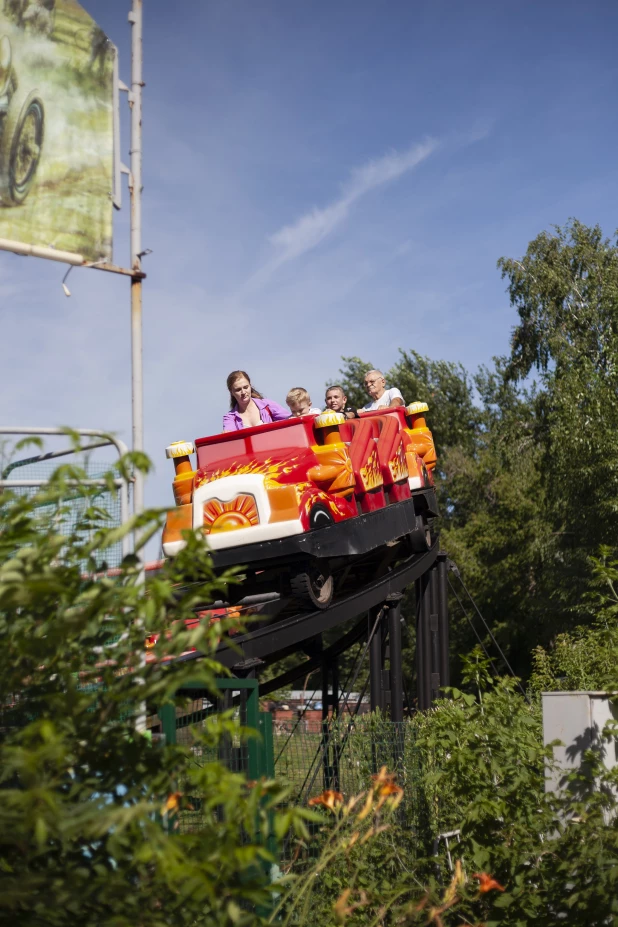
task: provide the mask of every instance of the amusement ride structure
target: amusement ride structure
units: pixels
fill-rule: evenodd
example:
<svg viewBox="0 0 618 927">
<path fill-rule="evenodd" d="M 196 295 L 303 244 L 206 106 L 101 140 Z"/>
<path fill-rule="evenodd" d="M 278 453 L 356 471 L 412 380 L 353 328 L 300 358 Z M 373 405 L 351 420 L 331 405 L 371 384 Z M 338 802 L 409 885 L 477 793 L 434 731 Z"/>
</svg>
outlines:
<svg viewBox="0 0 618 927">
<path fill-rule="evenodd" d="M 228 609 L 261 619 L 220 646 L 217 657 L 238 678 L 259 678 L 260 670 L 291 653 L 303 652 L 307 659 L 259 688 L 263 696 L 315 671 L 322 671 L 322 717 L 338 714 L 345 697 L 339 680 L 338 660 L 349 647 L 365 641 L 355 678 L 369 652 L 371 708 L 389 712 L 392 721 L 402 721 L 404 709 L 401 600 L 404 591 L 414 584 L 416 601 L 417 709 L 425 710 L 449 683 L 447 565 L 433 525 L 438 514 L 433 477 L 436 460 L 433 438 L 424 418 L 428 405 L 418 402 L 405 407 L 385 408 L 348 420 L 340 413 L 329 411 L 197 439 L 194 443 L 179 440 L 165 449 L 175 468 L 173 488 L 176 507 L 169 512 L 163 535 L 163 552 L 173 558 L 185 545 L 184 531 L 202 531 L 217 571 L 237 564 L 245 568 L 241 586 L 230 590 L 228 600 L 204 604 L 203 618 L 210 618 L 213 609 Z M 338 627 L 343 632 L 327 647 L 323 635 Z M 200 653 L 188 652 L 181 659 L 198 660 Z"/>
</svg>

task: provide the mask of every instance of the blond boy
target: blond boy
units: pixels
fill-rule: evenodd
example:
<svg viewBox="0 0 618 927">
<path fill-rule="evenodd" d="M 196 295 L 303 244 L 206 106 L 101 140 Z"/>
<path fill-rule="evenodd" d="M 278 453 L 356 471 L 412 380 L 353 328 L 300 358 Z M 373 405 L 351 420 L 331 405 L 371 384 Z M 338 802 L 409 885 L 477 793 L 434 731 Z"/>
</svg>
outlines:
<svg viewBox="0 0 618 927">
<path fill-rule="evenodd" d="M 315 415 L 320 414 L 321 410 L 312 406 L 311 398 L 307 390 L 303 388 L 296 387 L 291 389 L 286 396 L 286 402 L 293 416 L 300 416 L 312 414 Z"/>
</svg>

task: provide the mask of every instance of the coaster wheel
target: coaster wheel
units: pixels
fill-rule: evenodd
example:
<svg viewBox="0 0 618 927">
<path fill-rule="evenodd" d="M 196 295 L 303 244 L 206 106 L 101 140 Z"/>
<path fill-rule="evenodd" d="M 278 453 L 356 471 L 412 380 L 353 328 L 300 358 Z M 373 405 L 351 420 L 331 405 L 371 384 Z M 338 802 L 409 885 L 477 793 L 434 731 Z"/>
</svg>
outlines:
<svg viewBox="0 0 618 927">
<path fill-rule="evenodd" d="M 416 526 L 409 536 L 412 550 L 415 553 L 423 553 L 430 549 L 432 545 L 432 536 L 430 526 L 422 515 L 416 515 Z"/>
<path fill-rule="evenodd" d="M 334 523 L 334 519 L 326 506 L 322 503 L 318 503 L 313 506 L 309 514 L 309 530 L 312 530 L 329 526 Z"/>
<path fill-rule="evenodd" d="M 304 571 L 294 574 L 290 580 L 292 595 L 302 603 L 310 603 L 315 609 L 327 609 L 332 600 L 334 591 L 334 580 L 326 565 L 322 566 L 315 566 L 311 565 Z"/>
</svg>

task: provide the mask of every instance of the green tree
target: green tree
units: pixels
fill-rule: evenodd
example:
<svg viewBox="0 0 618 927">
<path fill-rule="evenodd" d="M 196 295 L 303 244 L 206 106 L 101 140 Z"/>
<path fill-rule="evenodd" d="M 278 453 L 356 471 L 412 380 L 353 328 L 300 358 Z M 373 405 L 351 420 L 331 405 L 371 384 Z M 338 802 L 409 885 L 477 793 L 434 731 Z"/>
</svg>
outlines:
<svg viewBox="0 0 618 927">
<path fill-rule="evenodd" d="M 558 541 L 552 571 L 555 575 L 554 592 L 564 612 L 577 617 L 586 614 L 585 595 L 591 576 L 590 556 L 602 544 L 615 545 L 618 534 L 618 327 L 618 248 L 615 242 L 603 237 L 600 227 L 588 227 L 573 219 L 564 228 L 556 227 L 553 233 L 543 232 L 532 241 L 521 260 L 503 258 L 497 263 L 508 283 L 510 298 L 520 317 L 514 333 L 507 375 L 521 382 L 535 370 L 541 381 L 535 404 L 536 423 L 535 439 L 542 451 L 541 477 L 547 500 L 546 516 Z"/>
<path fill-rule="evenodd" d="M 406 402 L 426 401 L 429 406 L 428 421 L 432 430 L 439 456 L 447 447 L 459 446 L 473 450 L 480 421 L 477 408 L 473 400 L 473 383 L 462 365 L 445 361 L 435 361 L 412 350 L 408 351 L 400 350 L 400 359 L 385 374 L 387 386 L 395 386 L 400 389 Z M 343 357 L 340 382 L 344 389 L 353 408 L 359 408 L 369 400 L 364 387 L 364 376 L 373 366 L 357 357 Z"/>
<path fill-rule="evenodd" d="M 587 596 L 589 610 L 594 616 L 592 621 L 557 636 L 548 647 L 537 646 L 533 653 L 533 671 L 530 681 L 531 689 L 536 692 L 560 690 L 564 691 L 587 690 L 614 691 L 618 680 L 616 669 L 618 662 L 618 562 L 610 548 L 601 547 L 600 556 L 591 558 L 593 573 L 592 590 Z"/>
<path fill-rule="evenodd" d="M 553 597 L 553 578 L 548 568 L 554 556 L 555 540 L 546 518 L 545 492 L 541 479 L 542 452 L 535 438 L 535 395 L 507 381 L 499 361 L 493 371 L 481 370 L 475 377 L 482 424 L 477 433 L 477 446 L 474 454 L 455 446 L 446 452 L 442 465 L 448 506 L 442 520 L 442 543 L 459 568 L 466 584 L 516 672 L 526 677 L 530 668 L 530 651 L 535 644 L 547 644 L 564 626 L 563 610 Z M 475 637 L 456 600 L 451 601 L 454 653 L 465 653 L 474 645 Z M 462 601 L 477 629 L 497 659 L 497 655 L 469 601 L 462 594 Z"/>
</svg>

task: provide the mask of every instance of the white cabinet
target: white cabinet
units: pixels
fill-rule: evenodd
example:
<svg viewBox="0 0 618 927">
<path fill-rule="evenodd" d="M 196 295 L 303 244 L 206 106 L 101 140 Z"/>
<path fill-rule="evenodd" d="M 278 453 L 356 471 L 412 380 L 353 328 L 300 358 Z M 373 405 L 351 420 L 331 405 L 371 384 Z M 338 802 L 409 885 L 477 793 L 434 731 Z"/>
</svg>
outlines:
<svg viewBox="0 0 618 927">
<path fill-rule="evenodd" d="M 559 792 L 566 786 L 565 776 L 580 766 L 585 752 L 592 749 L 600 756 L 606 768 L 611 769 L 618 764 L 618 729 L 608 738 L 603 737 L 604 728 L 609 721 L 618 721 L 618 696 L 602 692 L 575 691 L 542 693 L 543 725 L 544 744 L 548 744 L 555 740 L 562 741 L 562 746 L 553 746 L 554 768 L 547 768 L 545 791 Z"/>
</svg>

